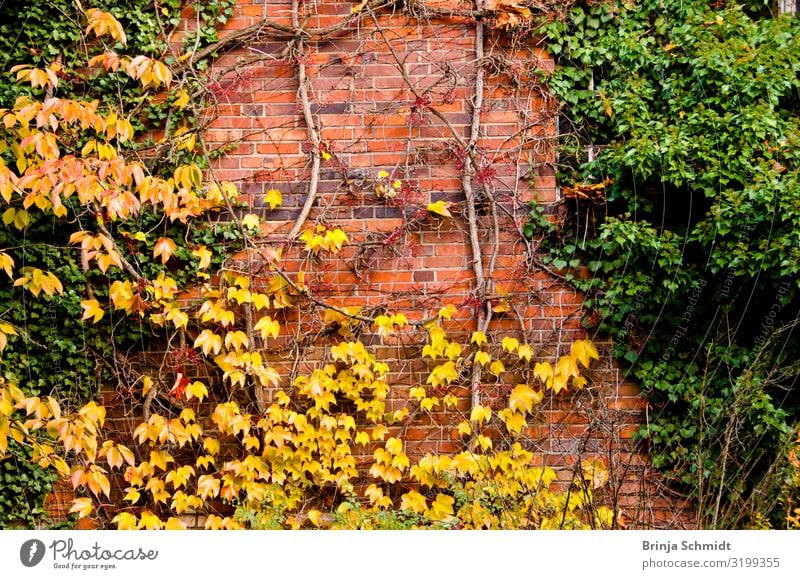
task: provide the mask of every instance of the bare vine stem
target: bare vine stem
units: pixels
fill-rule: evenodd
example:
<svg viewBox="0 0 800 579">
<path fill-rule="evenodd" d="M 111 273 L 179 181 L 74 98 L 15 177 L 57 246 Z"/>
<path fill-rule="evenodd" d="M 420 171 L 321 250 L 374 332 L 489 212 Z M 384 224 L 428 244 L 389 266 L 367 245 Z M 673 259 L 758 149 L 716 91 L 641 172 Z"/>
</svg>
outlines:
<svg viewBox="0 0 800 579">
<path fill-rule="evenodd" d="M 488 288 L 486 275 L 483 265 L 483 255 L 480 244 L 475 192 L 472 186 L 472 178 L 475 172 L 475 150 L 480 131 L 480 121 L 483 104 L 484 82 L 484 24 L 480 19 L 476 19 L 476 78 L 474 88 L 472 116 L 468 141 L 463 138 L 448 119 L 432 105 L 425 108 L 442 121 L 465 154 L 461 178 L 462 189 L 465 195 L 473 269 L 475 273 L 475 294 L 479 304 L 477 316 L 477 331 L 486 332 L 492 317 L 491 303 L 487 300 Z M 422 97 L 408 76 L 403 62 L 387 37 L 374 12 L 370 13 L 378 32 L 384 40 L 396 63 L 406 85 L 417 100 Z M 481 368 L 480 364 L 473 364 L 472 374 L 470 382 L 471 404 L 473 408 L 480 404 L 480 390 Z M 497 213 L 492 199 L 493 224 L 497 227 Z M 495 250 L 492 255 L 492 270 L 497 252 L 497 239 L 495 231 Z M 477 0 L 477 10 L 472 13 L 482 13 L 483 1 Z"/>
<path fill-rule="evenodd" d="M 375 318 L 351 312 L 322 300 L 316 297 L 306 288 L 298 284 L 282 269 L 273 263 L 271 267 L 276 274 L 292 288 L 295 292 L 315 305 L 324 309 L 333 311 L 347 318 L 370 324 L 375 324 Z M 437 316 L 431 317 L 416 321 L 410 321 L 406 324 L 411 327 L 423 327 L 439 318 Z M 227 271 L 236 271 L 230 269 Z"/>
<path fill-rule="evenodd" d="M 246 28 L 231 33 L 217 42 L 206 47 L 201 51 L 193 53 L 180 68 L 179 70 L 191 67 L 198 61 L 217 53 L 228 51 L 242 45 L 266 32 L 271 31 L 270 37 L 278 39 L 294 39 L 298 37 L 303 37 L 316 40 L 324 40 L 361 19 L 368 10 L 385 8 L 394 5 L 395 1 L 385 0 L 370 0 L 361 11 L 347 16 L 340 21 L 329 26 L 312 29 L 302 29 L 294 21 L 294 17 L 299 12 L 293 1 L 293 25 L 286 25 L 269 18 L 263 19 L 259 22 Z"/>
<path fill-rule="evenodd" d="M 320 144 L 320 136 L 311 109 L 308 91 L 308 82 L 304 49 L 304 42 L 302 33 L 298 33 L 295 39 L 293 48 L 299 84 L 298 94 L 311 146 L 312 167 L 306 200 L 296 221 L 289 234 L 289 239 L 294 239 L 300 231 L 307 220 L 316 199 L 320 174 L 321 157 Z M 292 22 L 295 29 L 301 31 L 299 20 L 299 0 L 292 0 Z"/>
<path fill-rule="evenodd" d="M 475 172 L 474 150 L 479 136 L 484 87 L 484 26 L 482 20 L 477 20 L 475 25 L 476 78 L 474 87 L 472 115 L 469 139 L 465 151 L 461 181 L 466 200 L 472 260 L 476 286 L 475 293 L 479 303 L 477 325 L 477 331 L 485 332 L 492 317 L 491 303 L 487 299 L 487 281 L 483 265 L 483 255 L 480 245 L 475 192 L 472 186 L 472 178 Z M 482 365 L 473 363 L 470 385 L 471 404 L 473 408 L 480 404 L 480 383 L 482 371 Z M 483 9 L 483 0 L 477 0 L 477 10 Z"/>
</svg>

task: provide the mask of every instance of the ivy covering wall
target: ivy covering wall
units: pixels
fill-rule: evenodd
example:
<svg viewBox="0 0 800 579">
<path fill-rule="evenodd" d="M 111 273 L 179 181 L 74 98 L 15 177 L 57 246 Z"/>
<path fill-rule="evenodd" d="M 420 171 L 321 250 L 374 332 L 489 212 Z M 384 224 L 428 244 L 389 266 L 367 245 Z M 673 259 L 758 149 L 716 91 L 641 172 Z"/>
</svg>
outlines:
<svg viewBox="0 0 800 579">
<path fill-rule="evenodd" d="M 579 1 L 567 20 L 547 27 L 549 47 L 559 60 L 549 85 L 563 103 L 561 177 L 564 198 L 554 220 L 536 209 L 528 233 L 542 235 L 542 245 L 553 250 L 543 261 L 586 292 L 587 325 L 616 339 L 616 355 L 650 400 L 648 424 L 639 432 L 655 463 L 698 503 L 701 527 L 785 526 L 797 502 L 796 465 L 787 449 L 795 442 L 800 416 L 798 334 L 800 250 L 800 187 L 798 183 L 800 80 L 800 19 L 779 14 L 776 6 L 763 0 L 737 2 L 697 0 Z"/>
<path fill-rule="evenodd" d="M 0 358 L 0 377 L 18 386 L 29 396 L 52 395 L 73 409 L 98 395 L 102 385 L 120 381 L 129 369 L 113 364 L 114 359 L 124 359 L 129 350 L 140 351 L 159 338 L 159 332 L 145 324 L 116 323 L 108 325 L 87 325 L 81 321 L 81 302 L 89 286 L 96 299 L 107 299 L 109 284 L 98 270 L 89 269 L 78 251 L 66 244 L 71 233 L 93 226 L 96 217 L 72 201 L 70 208 L 77 217 L 66 225 L 47 213 L 4 214 L 0 242 L 18 266 L 33 264 L 54 273 L 63 285 L 63 291 L 38 300 L 22 287 L 4 282 L 0 287 L 0 301 L 3 305 L 2 318 L 13 321 L 20 336 L 9 339 Z M 59 97 L 97 99 L 129 116 L 137 132 L 163 128 L 171 112 L 168 104 L 152 98 L 152 93 L 123 74 L 100 75 L 85 66 L 88 56 L 98 49 L 86 43 L 84 33 L 86 23 L 72 0 L 31 1 L 3 2 L 0 12 L 0 108 L 10 109 L 20 96 L 38 94 L 30 85 L 19 84 L 9 70 L 14 65 L 26 64 L 43 68 L 54 62 L 58 64 Z M 27 528 L 52 524 L 41 505 L 57 477 L 28 459 L 0 463 L 0 528 Z M 165 57 L 168 48 L 165 40 L 181 18 L 181 0 L 165 0 L 155 11 L 152 2 L 142 0 L 100 0 L 91 5 L 115 14 L 125 26 L 130 50 L 154 58 Z M 217 40 L 216 26 L 230 15 L 231 1 L 196 2 L 199 27 L 185 42 L 202 47 Z M 134 220 L 122 226 L 122 235 L 135 244 L 143 268 L 153 276 L 163 269 L 160 263 L 148 260 L 155 239 L 146 244 L 133 239 L 136 231 L 149 231 L 163 223 L 161 217 L 145 210 Z M 235 235 L 228 226 L 198 226 L 186 231 L 171 224 L 168 228 L 178 241 L 236 246 Z M 193 155 L 166 147 L 156 155 L 148 154 L 154 144 L 152 138 L 126 144 L 129 154 L 137 149 L 149 157 L 150 170 L 167 175 L 180 161 Z M 194 266 L 172 273 L 182 280 L 195 273 Z M 0 151 L 7 161 L 14 157 L 3 141 Z M 30 457 L 30 449 L 17 448 L 19 452 Z M 175 251 L 189 255 L 183 246 Z M 25 219 L 25 223 L 13 223 L 14 219 Z"/>
<path fill-rule="evenodd" d="M 317 128 L 308 88 L 305 33 L 318 41 L 369 18 L 380 32 L 379 11 L 394 11 L 394 3 L 366 2 L 338 8 L 332 26 L 299 33 L 311 7 L 292 2 L 291 23 L 266 18 L 217 42 L 217 27 L 232 15 L 232 0 L 193 3 L 194 24 L 179 31 L 183 50 L 171 51 L 169 41 L 184 17 L 179 2 L 97 2 L 120 20 L 76 10 L 72 2 L 18 2 L 0 11 L 0 47 L 11 64 L 37 67 L 0 78 L 0 106 L 12 110 L 3 162 L 22 176 L 25 162 L 44 165 L 58 157 L 59 147 L 101 167 L 116 154 L 187 191 L 187 198 L 223 203 L 235 223 L 222 222 L 218 205 L 202 217 L 152 198 L 119 221 L 103 195 L 83 202 L 64 194 L 69 219 L 58 218 L 52 201 L 26 209 L 20 188 L 3 215 L 1 267 L 20 277 L 0 288 L 3 413 L 16 417 L 13 428 L 3 428 L 4 462 L 0 463 L 0 527 L 48 525 L 40 504 L 56 477 L 34 463 L 55 464 L 68 471 L 67 462 L 55 457 L 52 433 L 32 442 L 21 434 L 22 414 L 37 416 L 31 430 L 47 431 L 65 422 L 58 416 L 91 400 L 67 426 L 82 435 L 59 434 L 74 461 L 72 485 L 93 496 L 110 495 L 109 471 L 125 468 L 127 506 L 103 513 L 122 529 L 186 525 L 176 517 L 216 502 L 237 508 L 234 518 L 208 514 L 208 528 L 300 526 L 301 522 L 367 528 L 371 526 L 615 527 L 619 525 L 618 511 L 596 506 L 594 492 L 610 481 L 602 461 L 583 460 L 563 479 L 567 492 L 550 490 L 555 472 L 533 466 L 526 417 L 548 396 L 585 387 L 589 381 L 579 373 L 600 355 L 588 341 L 574 341 L 569 354 L 533 363 L 533 346 L 503 331 L 488 331 L 507 296 L 492 286 L 496 248 L 484 269 L 478 228 L 480 202 L 496 223 L 490 230 L 499 242 L 493 169 L 479 143 L 484 77 L 499 61 L 480 55 L 475 64 L 472 111 L 460 120 L 476 130 L 461 135 L 438 108 L 452 104 L 451 95 L 436 103 L 418 92 L 405 73 L 399 75 L 414 96 L 408 128 L 419 126 L 425 114 L 442 121 L 452 134 L 463 200 L 420 202 L 406 228 L 458 220 L 472 244 L 471 300 L 459 312 L 477 331 L 464 334 L 465 349 L 442 330 L 458 309 L 450 303 L 431 318 L 411 321 L 402 312 L 349 310 L 327 302 L 302 282 L 278 269 L 265 278 L 231 264 L 197 309 L 176 295 L 263 233 L 258 214 L 236 217 L 236 187 L 201 182 L 215 155 L 198 138 L 203 122 L 191 105 L 213 95 L 215 80 L 203 72 L 214 55 L 272 33 L 287 51 L 260 57 L 283 63 L 298 75 L 292 103 L 308 129 L 298 153 L 318 178 L 324 161 L 342 162 Z M 798 466 L 794 448 L 800 411 L 796 390 L 799 260 L 797 20 L 778 16 L 767 2 L 581 0 L 573 3 L 479 2 L 455 15 L 470 22 L 476 54 L 483 55 L 485 26 L 504 31 L 512 44 L 541 31 L 559 64 L 550 72 L 523 75 L 535 85 L 541 74 L 562 103 L 560 165 L 563 201 L 533 209 L 527 231 L 544 251 L 530 257 L 556 278 L 585 291 L 586 324 L 600 335 L 614 336 L 617 355 L 650 399 L 646 424 L 639 434 L 654 463 L 699 505 L 700 526 L 797 526 Z M 278 319 L 295 299 L 324 323 L 376 329 L 378 339 L 398 331 L 428 333 L 428 343 L 419 350 L 432 366 L 426 384 L 412 386 L 402 408 L 385 408 L 387 367 L 356 341 L 330 348 L 332 364 L 296 379 L 289 392 L 275 391 L 268 420 L 240 409 L 258 407 L 247 398 L 258 378 L 264 387 L 279 381 L 275 370 L 250 350 L 259 332 L 262 341 L 279 338 Z M 60 130 L 53 149 L 19 144 L 28 138 L 20 95 L 32 95 L 39 108 L 56 84 L 88 110 L 91 98 L 101 101 L 103 138 L 117 141 L 102 153 L 86 127 Z M 443 452 L 412 467 L 402 440 L 387 433 L 443 405 L 464 418 L 454 428 L 465 450 L 451 457 Z M 139 402 L 145 420 L 135 430 L 138 447 L 96 438 L 107 411 L 95 403 L 102 384 Z M 343 230 L 323 224 L 323 218 L 297 238 L 315 202 L 317 177 L 310 178 L 302 212 L 287 239 L 313 264 L 320 251 L 337 254 L 350 240 Z M 176 381 L 156 385 L 127 353 L 162 347 Z M 358 474 L 349 444 L 371 445 L 375 481 L 362 496 L 351 495 Z M 199 442 L 203 419 L 240 444 L 243 460 L 215 469 L 219 441 L 210 435 Z M 396 15 L 428 21 L 453 17 L 452 10 L 406 1 Z M 144 70 L 115 69 L 113 49 L 164 60 L 143 60 L 157 82 L 142 81 Z M 411 193 L 411 181 L 377 173 L 375 199 Z M 191 382 L 185 367 L 213 359 L 225 376 Z M 202 399 L 212 393 L 219 403 L 211 416 L 196 418 L 198 405 L 180 411 L 173 402 Z M 353 401 L 375 428 L 356 434 L 356 420 L 338 407 Z M 406 471 L 429 490 L 401 495 L 394 486 Z M 330 520 L 308 499 L 330 492 L 338 502 Z M 487 380 L 507 387 L 495 408 L 482 403 Z M 73 245 L 106 239 L 113 247 L 89 257 Z M 117 138 L 117 119 L 129 118 L 139 139 Z M 199 446 L 177 466 L 169 445 Z M 74 508 L 81 516 L 96 512 L 92 498 L 77 498 Z M 6 429 L 31 444 L 35 457 L 6 437 Z M 272 210 L 281 204 L 281 191 L 270 189 L 265 198 Z M 264 244 L 266 260 L 277 269 L 280 251 Z M 291 470 L 295 486 L 266 485 Z M 446 388 L 461 386 L 469 397 L 468 407 Z M 405 70 L 390 40 L 383 39 L 401 71 Z M 84 67 L 97 54 L 105 71 Z M 510 383 L 505 363 L 526 383 Z M 504 432 L 496 450 L 488 432 Z M 496 497 L 513 497 L 518 512 Z M 326 447 L 313 461 L 300 456 Z"/>
</svg>

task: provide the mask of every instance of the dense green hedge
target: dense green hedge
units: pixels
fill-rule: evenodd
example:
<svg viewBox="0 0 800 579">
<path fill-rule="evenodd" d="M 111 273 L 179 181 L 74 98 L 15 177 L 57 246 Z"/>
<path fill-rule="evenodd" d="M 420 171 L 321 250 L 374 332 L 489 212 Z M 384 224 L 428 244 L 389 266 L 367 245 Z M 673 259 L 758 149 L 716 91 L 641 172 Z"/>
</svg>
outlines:
<svg viewBox="0 0 800 579">
<path fill-rule="evenodd" d="M 765 1 L 649 0 L 579 1 L 567 20 L 547 26 L 549 47 L 559 63 L 548 84 L 564 103 L 560 181 L 567 186 L 610 181 L 599 202 L 568 199 L 568 219 L 554 226 L 536 209 L 528 229 L 549 250 L 544 266 L 567 271 L 566 277 L 586 293 L 587 325 L 616 338 L 616 353 L 652 403 L 642 434 L 656 465 L 698 501 L 701 524 L 715 527 L 782 524 L 781 488 L 786 446 L 800 419 L 798 317 L 800 309 L 800 187 L 798 181 L 800 82 L 800 19 L 778 16 Z M 579 264 L 595 274 L 589 281 L 573 273 Z M 595 145 L 596 159 L 588 163 L 585 147 Z"/>
</svg>

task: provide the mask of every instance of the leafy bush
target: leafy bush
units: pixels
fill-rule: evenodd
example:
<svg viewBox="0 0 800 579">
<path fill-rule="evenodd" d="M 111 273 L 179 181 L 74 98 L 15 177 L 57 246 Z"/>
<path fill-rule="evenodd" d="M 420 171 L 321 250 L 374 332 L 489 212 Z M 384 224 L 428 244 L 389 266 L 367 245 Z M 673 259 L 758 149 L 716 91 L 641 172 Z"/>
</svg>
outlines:
<svg viewBox="0 0 800 579">
<path fill-rule="evenodd" d="M 698 500 L 701 525 L 715 527 L 745 526 L 767 519 L 780 526 L 783 516 L 776 507 L 786 447 L 800 417 L 796 388 L 800 367 L 796 327 L 800 305 L 797 280 L 800 269 L 800 188 L 798 184 L 800 62 L 796 54 L 800 20 L 772 15 L 767 1 L 729 2 L 653 0 L 637 1 L 578 2 L 566 21 L 547 26 L 549 48 L 559 60 L 548 84 L 566 105 L 565 114 L 579 129 L 563 136 L 561 177 L 565 201 L 572 209 L 562 224 L 529 228 L 552 252 L 543 260 L 547 267 L 566 268 L 565 276 L 586 293 L 587 324 L 616 338 L 616 355 L 627 362 L 628 374 L 637 378 L 653 407 L 640 436 L 650 443 L 654 463 Z M 579 264 L 594 276 L 575 275 Z M 596 157 L 587 159 L 586 147 L 591 147 Z"/>
</svg>

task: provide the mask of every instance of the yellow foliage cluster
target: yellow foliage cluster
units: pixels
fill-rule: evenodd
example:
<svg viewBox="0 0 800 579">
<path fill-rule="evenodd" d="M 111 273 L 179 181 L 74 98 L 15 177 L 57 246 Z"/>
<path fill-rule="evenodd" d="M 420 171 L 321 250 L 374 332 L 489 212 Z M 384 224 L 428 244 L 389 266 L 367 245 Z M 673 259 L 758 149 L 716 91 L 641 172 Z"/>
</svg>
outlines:
<svg viewBox="0 0 800 579">
<path fill-rule="evenodd" d="M 155 414 L 135 428 L 133 449 L 101 438 L 104 409 L 93 404 L 64 419 L 53 399 L 26 398 L 16 387 L 4 385 L 0 393 L 0 450 L 6 452 L 5 435 L 35 445 L 41 465 L 52 464 L 71 477 L 73 487 L 88 494 L 75 500 L 73 510 L 83 516 L 93 513 L 93 497 L 109 496 L 111 475 L 124 479 L 124 506 L 112 521 L 121 529 L 183 528 L 182 514 L 208 512 L 210 503 L 217 500 L 237 508 L 234 517 L 206 516 L 206 528 L 232 528 L 265 525 L 264 516 L 279 526 L 297 528 L 306 520 L 319 527 L 364 528 L 385 525 L 390 515 L 418 527 L 511 528 L 576 528 L 610 526 L 613 513 L 604 507 L 594 508 L 591 490 L 603 486 L 608 478 L 602 461 L 587 463 L 581 471 L 586 482 L 569 491 L 551 489 L 558 476 L 553 469 L 537 465 L 534 455 L 522 446 L 523 436 L 494 451 L 492 439 L 482 433 L 497 417 L 512 434 L 519 435 L 527 416 L 542 399 L 529 385 L 517 385 L 510 394 L 505 408 L 496 413 L 486 406 L 474 406 L 459 428 L 466 435 L 475 434 L 475 447 L 453 455 L 429 453 L 415 462 L 406 454 L 401 427 L 413 420 L 410 413 L 432 409 L 441 403 L 426 397 L 420 385 L 401 411 L 387 408 L 389 366 L 375 358 L 361 342 L 343 342 L 331 348 L 331 362 L 295 380 L 292 391 L 276 390 L 271 404 L 260 414 L 247 413 L 235 400 L 216 404 L 208 420 L 201 420 L 190 406 L 174 418 Z M 438 323 L 431 326 L 430 351 L 446 351 L 449 344 Z M 186 387 L 186 400 L 206 398 L 209 390 L 199 381 Z M 40 441 L 39 431 L 47 432 L 63 444 L 62 454 Z M 341 500 L 321 514 L 319 502 L 338 495 Z M 25 412 L 27 421 L 16 418 L 16 412 Z M 251 360 L 259 354 L 242 350 Z M 435 365 L 429 376 L 442 374 Z M 65 459 L 75 464 L 70 470 Z"/>
</svg>

